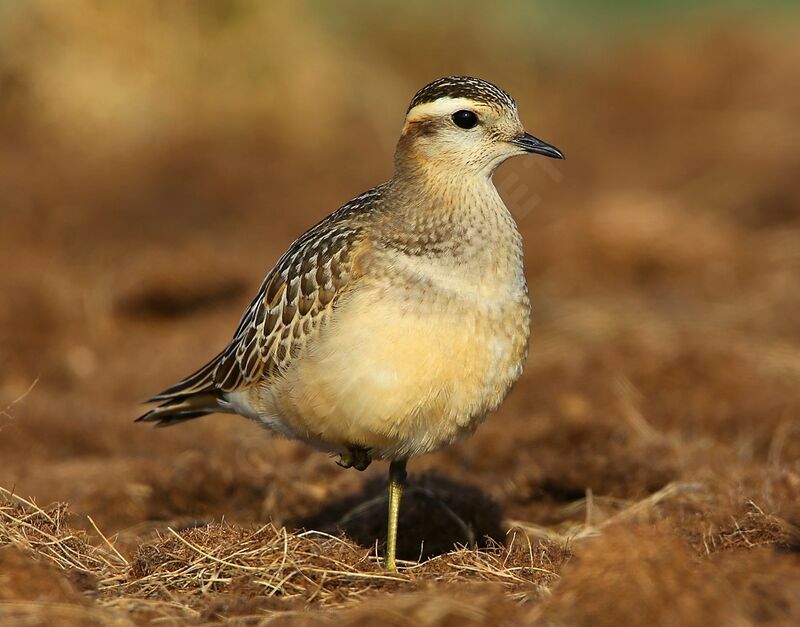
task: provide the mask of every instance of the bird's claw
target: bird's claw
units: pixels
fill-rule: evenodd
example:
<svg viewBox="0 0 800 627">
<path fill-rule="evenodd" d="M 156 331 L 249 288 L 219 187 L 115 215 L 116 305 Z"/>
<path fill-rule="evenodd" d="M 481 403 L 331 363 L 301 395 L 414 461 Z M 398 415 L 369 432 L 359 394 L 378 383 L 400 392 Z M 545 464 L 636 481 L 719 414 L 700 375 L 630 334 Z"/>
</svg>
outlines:
<svg viewBox="0 0 800 627">
<path fill-rule="evenodd" d="M 372 460 L 367 449 L 356 447 L 349 448 L 347 453 L 341 453 L 336 463 L 344 468 L 350 468 L 352 467 L 360 471 L 364 471 L 371 463 Z"/>
</svg>

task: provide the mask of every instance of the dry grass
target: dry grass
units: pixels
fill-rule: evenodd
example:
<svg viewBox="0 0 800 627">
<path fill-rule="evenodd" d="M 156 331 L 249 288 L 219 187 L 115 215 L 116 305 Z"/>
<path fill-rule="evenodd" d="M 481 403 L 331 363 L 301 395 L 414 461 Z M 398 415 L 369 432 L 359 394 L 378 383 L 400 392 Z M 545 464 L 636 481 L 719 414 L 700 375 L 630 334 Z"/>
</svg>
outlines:
<svg viewBox="0 0 800 627">
<path fill-rule="evenodd" d="M 590 524 L 590 514 L 582 527 L 564 535 L 529 523 L 513 522 L 506 547 L 495 544 L 481 550 L 462 548 L 419 563 L 404 561 L 398 574 L 384 572 L 377 555 L 345 538 L 314 531 L 288 531 L 270 524 L 255 528 L 218 523 L 177 531 L 170 527 L 138 547 L 129 561 L 94 525 L 97 544 L 68 524 L 67 507 L 59 503 L 44 509 L 3 489 L 0 504 L 0 564 L 25 571 L 31 580 L 0 581 L 0 617 L 42 621 L 57 619 L 102 622 L 239 619 L 259 622 L 286 621 L 323 610 L 340 610 L 342 622 L 389 616 L 409 602 L 414 612 L 397 616 L 396 624 L 415 624 L 410 616 L 455 619 L 482 622 L 493 616 L 484 598 L 488 590 L 504 608 L 505 619 L 524 617 L 535 622 L 574 624 L 605 611 L 602 606 L 587 612 L 587 600 L 577 605 L 572 595 L 586 593 L 580 578 L 588 567 L 597 604 L 616 598 L 601 591 L 621 587 L 633 594 L 631 611 L 643 603 L 654 614 L 648 624 L 666 624 L 680 616 L 681 624 L 705 624 L 709 616 L 738 624 L 744 615 L 758 612 L 748 605 L 727 606 L 731 593 L 709 585 L 693 566 L 689 545 L 667 532 L 642 525 L 642 520 L 664 520 L 656 508 L 665 499 L 695 493 L 698 486 L 672 485 L 638 502 L 628 505 L 599 524 Z M 705 558 L 716 552 L 776 546 L 795 551 L 800 539 L 795 527 L 752 506 L 744 518 L 705 540 Z M 700 591 L 672 609 L 668 599 L 681 596 L 687 580 L 701 582 Z M 781 576 L 800 577 L 786 559 L 772 558 Z M 780 619 L 787 613 L 760 598 L 752 604 Z M 568 583 L 561 587 L 556 582 L 575 550 L 578 566 L 567 565 Z M 374 603 L 389 592 L 394 598 L 388 606 Z M 789 593 L 786 599 L 793 609 L 800 599 Z M 477 599 L 463 593 L 476 585 Z M 573 503 L 572 508 L 589 507 L 586 501 Z M 701 571 L 714 572 L 707 559 Z M 551 599 L 532 607 L 532 600 Z"/>
<path fill-rule="evenodd" d="M 570 555 L 565 549 L 513 537 L 507 548 L 497 544 L 480 551 L 463 548 L 421 563 L 402 562 L 398 575 L 383 571 L 378 556 L 346 539 L 315 531 L 290 532 L 269 524 L 255 529 L 219 523 L 177 531 L 170 527 L 136 549 L 130 561 L 95 527 L 99 544 L 91 544 L 86 532 L 68 526 L 66 505 L 56 504 L 42 510 L 36 503 L 0 489 L 0 556 L 13 549 L 30 559 L 26 567 L 39 562 L 55 566 L 75 594 L 78 581 L 86 598 L 71 593 L 70 600 L 78 599 L 88 619 L 106 612 L 132 612 L 150 617 L 174 617 L 195 618 L 213 611 L 208 599 L 247 599 L 247 609 L 266 616 L 272 612 L 311 607 L 332 608 L 350 606 L 379 592 L 413 591 L 423 587 L 470 583 L 494 584 L 511 599 L 524 600 L 538 595 L 557 578 L 556 570 Z M 19 614 L 39 599 L 36 592 L 18 585 L 21 596 L 33 598 L 2 603 L 0 611 Z M 36 611 L 63 611 L 50 604 L 42 604 Z M 68 611 L 82 616 L 77 607 Z"/>
</svg>

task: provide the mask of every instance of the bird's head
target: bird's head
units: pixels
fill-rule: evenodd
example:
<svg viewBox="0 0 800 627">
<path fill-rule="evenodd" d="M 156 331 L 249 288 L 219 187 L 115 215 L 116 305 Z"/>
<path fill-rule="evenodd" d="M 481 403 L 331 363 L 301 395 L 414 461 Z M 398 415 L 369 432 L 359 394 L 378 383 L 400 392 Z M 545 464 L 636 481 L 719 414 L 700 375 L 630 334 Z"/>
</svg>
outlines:
<svg viewBox="0 0 800 627">
<path fill-rule="evenodd" d="M 563 160 L 563 154 L 555 147 L 525 132 L 518 115 L 516 104 L 509 94 L 489 82 L 477 78 L 460 76 L 441 78 L 425 86 L 415 94 L 408 109 L 402 134 L 397 148 L 396 161 L 398 169 L 411 167 L 437 171 L 444 169 L 465 174 L 484 174 L 490 177 L 498 165 L 510 157 L 525 154 L 539 154 Z"/>
</svg>

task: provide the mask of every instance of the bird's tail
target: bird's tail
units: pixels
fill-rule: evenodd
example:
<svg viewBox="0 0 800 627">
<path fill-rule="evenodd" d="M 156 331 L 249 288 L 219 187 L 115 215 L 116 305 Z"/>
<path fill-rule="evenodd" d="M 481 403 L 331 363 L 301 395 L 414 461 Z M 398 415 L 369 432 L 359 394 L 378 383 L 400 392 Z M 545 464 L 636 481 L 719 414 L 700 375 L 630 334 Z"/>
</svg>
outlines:
<svg viewBox="0 0 800 627">
<path fill-rule="evenodd" d="M 216 392 L 205 391 L 180 395 L 168 398 L 162 403 L 136 419 L 136 422 L 155 422 L 157 427 L 167 427 L 209 414 L 218 412 L 227 413 L 231 411 L 229 404 Z"/>
</svg>

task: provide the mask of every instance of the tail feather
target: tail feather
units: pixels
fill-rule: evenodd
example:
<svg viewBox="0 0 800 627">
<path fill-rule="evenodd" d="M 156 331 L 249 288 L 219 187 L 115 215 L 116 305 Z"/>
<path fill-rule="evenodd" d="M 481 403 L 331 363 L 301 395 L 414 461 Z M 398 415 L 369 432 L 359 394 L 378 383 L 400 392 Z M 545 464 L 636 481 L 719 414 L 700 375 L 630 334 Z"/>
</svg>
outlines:
<svg viewBox="0 0 800 627">
<path fill-rule="evenodd" d="M 184 398 L 193 394 L 212 393 L 215 387 L 214 382 L 214 375 L 216 368 L 216 363 L 220 356 L 218 355 L 216 358 L 194 373 L 171 387 L 148 399 L 147 403 L 153 403 L 163 401 L 168 401 L 177 398 Z"/>
<path fill-rule="evenodd" d="M 177 424 L 212 413 L 231 413 L 230 404 L 217 394 L 212 392 L 202 392 L 194 394 L 187 394 L 170 398 L 157 407 L 150 410 L 136 419 L 136 422 L 155 422 L 157 427 L 165 427 Z"/>
</svg>

